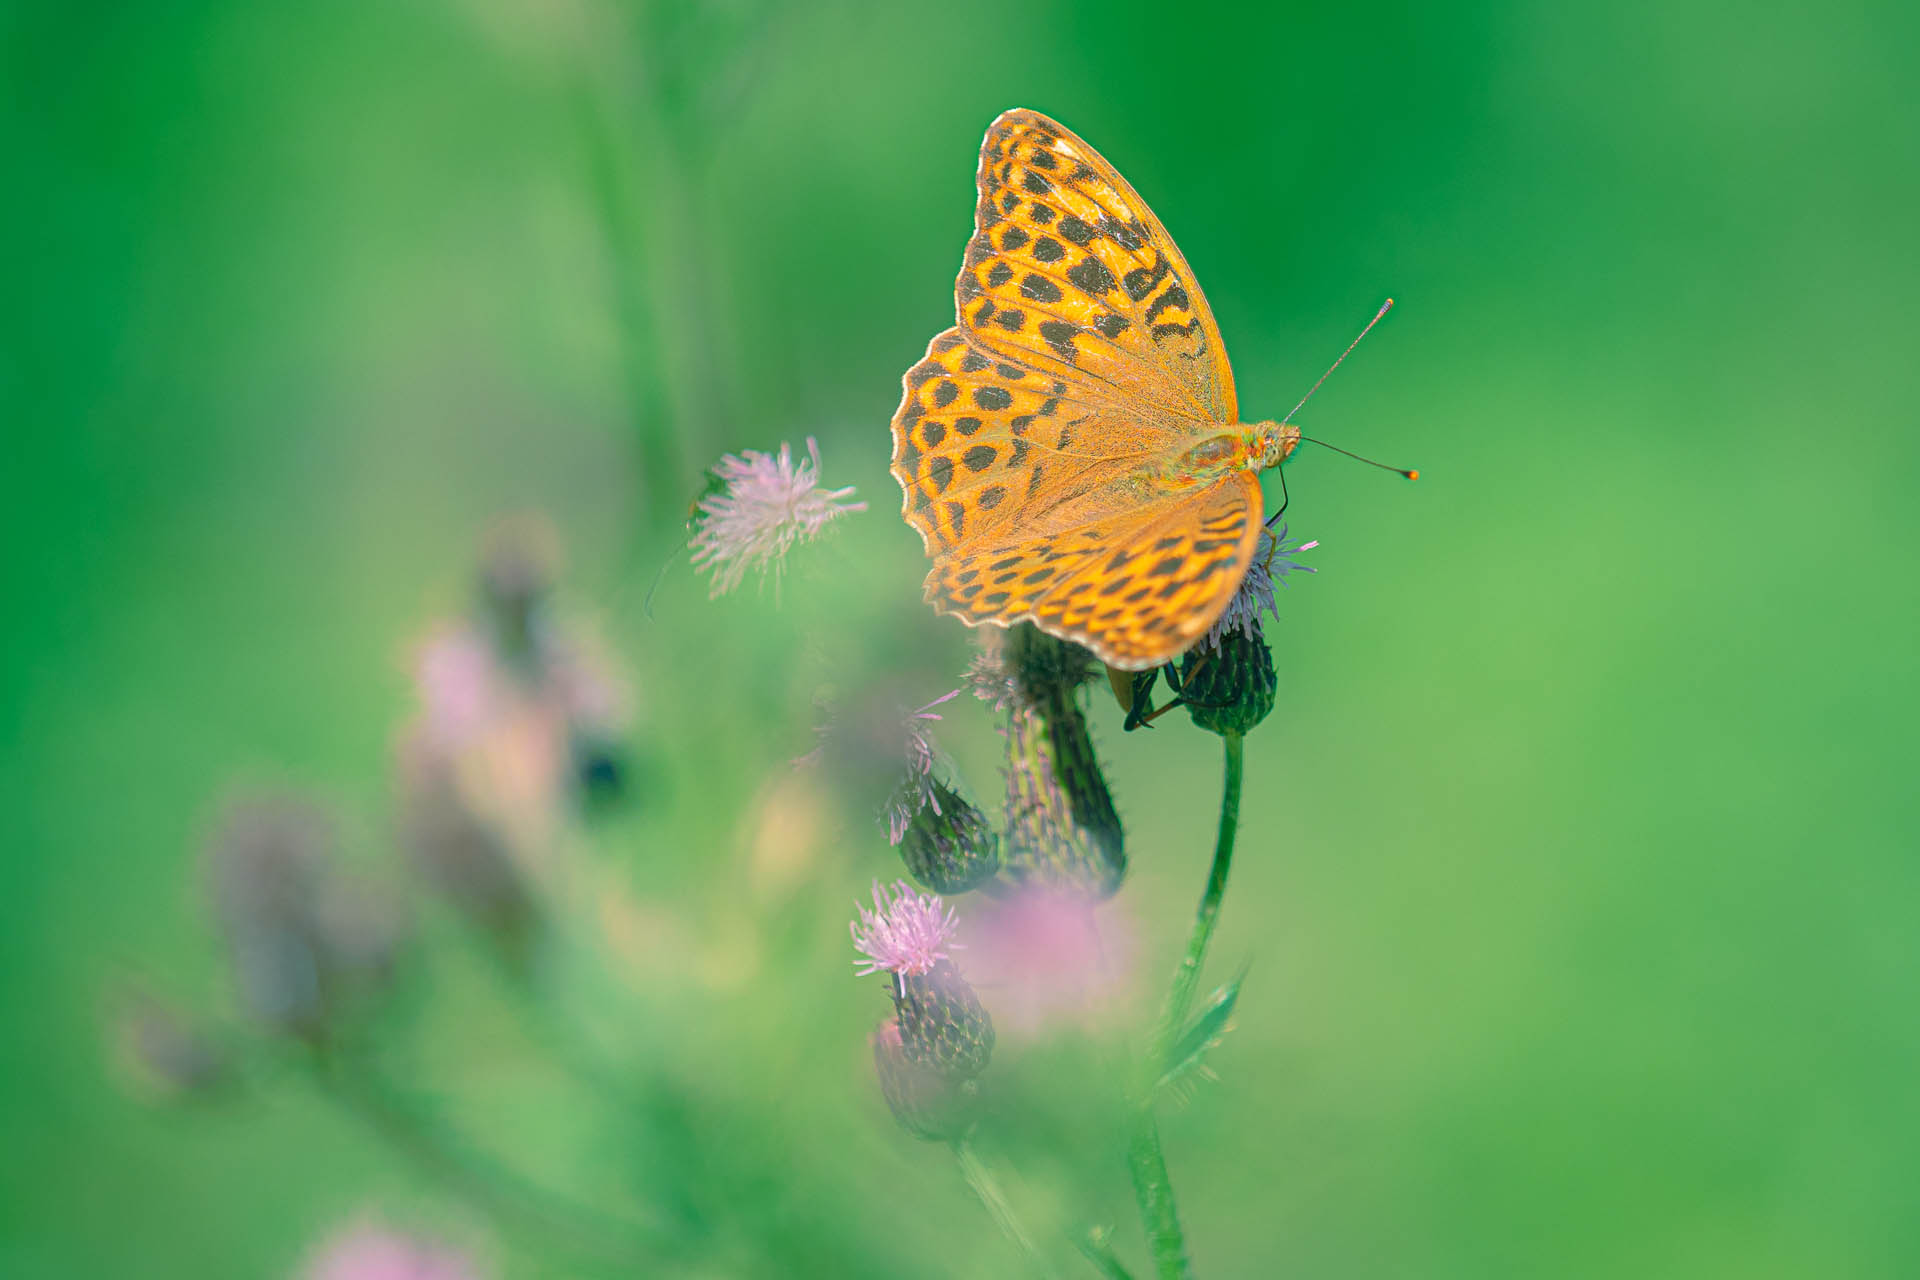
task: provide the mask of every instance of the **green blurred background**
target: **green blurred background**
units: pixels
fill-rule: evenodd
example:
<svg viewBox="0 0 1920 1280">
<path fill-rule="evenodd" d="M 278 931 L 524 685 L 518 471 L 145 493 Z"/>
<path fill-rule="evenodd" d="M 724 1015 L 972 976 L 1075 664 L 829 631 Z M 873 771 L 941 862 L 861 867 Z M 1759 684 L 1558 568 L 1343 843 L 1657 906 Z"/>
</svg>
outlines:
<svg viewBox="0 0 1920 1280">
<path fill-rule="evenodd" d="M 408 1070 L 485 1147 L 610 1208 L 685 1198 L 702 1243 L 658 1274 L 988 1277 L 1021 1272 L 943 1153 L 898 1133 L 875 1098 L 864 1037 L 886 1002 L 847 972 L 846 904 L 898 864 L 869 825 L 835 818 L 771 856 L 755 823 L 810 736 L 814 694 L 883 672 L 927 698 L 953 686 L 969 641 L 918 604 L 921 556 L 885 467 L 899 375 L 949 319 L 980 133 L 1007 106 L 1044 109 L 1102 148 L 1168 224 L 1213 301 L 1249 416 L 1282 414 L 1388 293 L 1400 304 L 1302 417 L 1332 441 L 1424 472 L 1413 487 L 1324 453 L 1289 466 L 1294 531 L 1324 544 L 1283 595 L 1281 709 L 1249 740 L 1246 830 L 1212 971 L 1252 968 L 1218 1083 L 1164 1122 L 1194 1252 L 1208 1276 L 1902 1276 L 1920 1272 L 1916 594 L 1916 36 L 1910 6 L 1502 2 L 1440 6 L 661 4 L 480 0 L 281 6 L 202 1 L 6 7 L 7 335 L 0 357 L 5 625 L 0 630 L 1 1275 L 29 1277 L 285 1275 L 330 1226 L 371 1204 L 460 1226 L 469 1211 L 287 1072 L 218 1107 L 155 1110 L 130 1099 L 103 1049 L 102 996 L 130 968 L 216 1013 L 232 1005 L 196 876 L 199 844 L 235 784 L 295 785 L 332 804 L 356 854 L 388 857 L 394 731 L 409 710 L 408 646 L 465 602 L 481 535 L 501 512 L 542 511 L 568 544 L 567 608 L 597 620 L 638 693 L 633 795 L 590 833 L 596 864 L 646 910 L 625 996 L 573 995 L 633 1073 L 626 1111 L 583 1098 L 453 924 L 426 909 Z M 872 508 L 797 557 L 784 591 L 714 601 L 682 563 L 641 603 L 713 458 L 810 436 Z M 1217 742 L 1183 722 L 1125 737 L 1104 693 L 1091 704 L 1135 864 L 1115 912 L 1136 922 L 1145 1003 L 1172 959 L 1204 874 L 1218 784 Z M 1146 1273 L 1117 1138 L 1071 1047 L 1010 1045 L 997 1060 L 1023 1101 L 984 1144 L 1040 1222 L 1106 1221 Z M 983 710 L 955 703 L 942 737 L 978 792 L 998 794 L 996 740 Z M 480 1228 L 507 1276 L 590 1273 L 517 1232 Z"/>
</svg>

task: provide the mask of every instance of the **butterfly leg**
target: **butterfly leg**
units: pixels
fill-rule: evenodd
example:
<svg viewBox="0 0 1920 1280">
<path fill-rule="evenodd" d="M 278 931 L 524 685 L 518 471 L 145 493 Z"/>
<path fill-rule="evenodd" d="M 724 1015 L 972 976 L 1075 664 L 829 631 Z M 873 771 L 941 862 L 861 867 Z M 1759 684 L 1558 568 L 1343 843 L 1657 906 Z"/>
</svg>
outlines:
<svg viewBox="0 0 1920 1280">
<path fill-rule="evenodd" d="M 1186 705 L 1209 709 L 1221 709 L 1228 703 L 1206 701 L 1190 696 L 1185 686 L 1196 676 L 1203 672 L 1213 659 L 1213 653 L 1209 652 L 1201 657 L 1194 665 L 1194 669 L 1185 682 L 1181 681 L 1173 663 L 1169 663 L 1166 668 L 1168 685 L 1178 696 L 1161 711 L 1169 710 L 1178 705 Z"/>
<path fill-rule="evenodd" d="M 1123 729 L 1129 732 L 1141 727 L 1151 727 L 1151 722 L 1167 709 L 1154 710 L 1151 695 L 1159 673 L 1158 669 L 1150 669 L 1144 672 L 1135 673 L 1129 677 L 1133 681 L 1130 700 Z"/>
<path fill-rule="evenodd" d="M 1144 680 L 1136 689 L 1133 703 L 1124 726 L 1127 731 L 1142 727 L 1152 727 L 1152 722 L 1183 704 L 1211 708 L 1214 704 L 1187 697 L 1175 662 L 1169 662 L 1161 668 L 1142 673 Z M 1150 695 L 1155 678 L 1163 672 L 1168 686 L 1175 696 L 1159 708 L 1152 707 Z M 1204 668 L 1205 663 L 1211 660 L 1208 656 L 1196 664 L 1196 672 Z"/>
<path fill-rule="evenodd" d="M 1282 493 L 1282 502 L 1277 510 L 1264 522 L 1269 530 L 1280 520 L 1286 509 L 1289 501 L 1283 467 L 1276 467 L 1275 470 L 1278 476 Z"/>
</svg>

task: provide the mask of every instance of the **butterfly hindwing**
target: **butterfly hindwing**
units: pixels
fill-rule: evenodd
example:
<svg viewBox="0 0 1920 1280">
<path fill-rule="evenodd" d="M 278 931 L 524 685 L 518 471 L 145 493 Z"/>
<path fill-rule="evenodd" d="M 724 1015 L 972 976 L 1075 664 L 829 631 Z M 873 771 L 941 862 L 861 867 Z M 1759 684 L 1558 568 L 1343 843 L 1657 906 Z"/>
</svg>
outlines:
<svg viewBox="0 0 1920 1280">
<path fill-rule="evenodd" d="M 1182 501 L 1157 505 L 1155 518 L 1142 522 L 1124 502 L 1106 502 L 1110 517 L 1062 529 L 962 547 L 937 557 L 926 581 L 926 597 L 941 612 L 956 614 L 969 624 L 1032 621 L 1052 633 L 1085 645 L 1107 664 L 1124 669 L 1148 668 L 1185 650 L 1211 626 L 1238 587 L 1253 554 L 1260 528 L 1261 491 L 1251 474 L 1241 472 L 1181 494 Z"/>
<path fill-rule="evenodd" d="M 981 150 L 975 230 L 955 289 L 959 323 L 989 348 L 1022 354 L 1043 371 L 1111 387 L 1145 409 L 1204 424 L 1237 422 L 1236 398 L 1225 349 L 1202 291 L 1172 240 L 1136 191 L 1090 145 L 1050 118 L 1024 109 L 1006 112 L 991 124 Z"/>
</svg>

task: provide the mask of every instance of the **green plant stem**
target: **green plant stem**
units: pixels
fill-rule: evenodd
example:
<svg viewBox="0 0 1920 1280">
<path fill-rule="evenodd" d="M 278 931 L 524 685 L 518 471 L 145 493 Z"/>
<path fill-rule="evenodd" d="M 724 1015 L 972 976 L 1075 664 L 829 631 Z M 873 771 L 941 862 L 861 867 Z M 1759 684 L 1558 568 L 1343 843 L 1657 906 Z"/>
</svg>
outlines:
<svg viewBox="0 0 1920 1280">
<path fill-rule="evenodd" d="M 1162 1149 L 1151 1085 L 1147 1084 L 1131 1109 L 1128 1148 L 1129 1165 L 1147 1239 L 1155 1262 L 1156 1273 L 1165 1280 L 1181 1280 L 1192 1275 L 1183 1234 Z"/>
<path fill-rule="evenodd" d="M 1075 1241 L 1079 1250 L 1100 1273 L 1109 1280 L 1133 1280 L 1132 1275 L 1114 1252 L 1105 1228 L 1091 1229 Z"/>
<path fill-rule="evenodd" d="M 1151 1069 L 1155 1080 L 1164 1068 L 1164 1058 L 1178 1039 L 1189 1014 L 1221 906 L 1232 859 L 1238 823 L 1243 773 L 1242 737 L 1237 733 L 1223 735 L 1224 759 L 1224 780 L 1217 841 L 1209 878 L 1201 900 L 1185 954 L 1177 968 L 1157 1032 Z"/>
<path fill-rule="evenodd" d="M 953 1142 L 951 1146 L 968 1184 L 1004 1233 L 1026 1254 L 1038 1273 L 1051 1278 L 1058 1275 L 1019 1219 L 998 1180 L 965 1138 Z"/>
<path fill-rule="evenodd" d="M 1215 852 L 1188 945 L 1175 974 L 1136 1089 L 1129 1126 L 1129 1164 L 1145 1231 L 1154 1257 L 1157 1273 L 1164 1280 L 1182 1280 L 1192 1274 L 1158 1129 L 1155 1087 L 1165 1070 L 1167 1058 L 1188 1016 L 1217 920 L 1228 877 L 1237 829 L 1243 777 L 1243 746 L 1240 734 L 1223 734 L 1224 758 L 1223 790 Z"/>
</svg>

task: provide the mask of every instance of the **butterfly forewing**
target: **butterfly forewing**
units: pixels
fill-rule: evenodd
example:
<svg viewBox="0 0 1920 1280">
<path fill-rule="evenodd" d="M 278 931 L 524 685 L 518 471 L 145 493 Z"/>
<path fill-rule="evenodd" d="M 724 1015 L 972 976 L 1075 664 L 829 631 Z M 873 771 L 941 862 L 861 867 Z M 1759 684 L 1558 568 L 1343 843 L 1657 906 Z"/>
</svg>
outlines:
<svg viewBox="0 0 1920 1280">
<path fill-rule="evenodd" d="M 988 130 L 980 158 L 975 231 L 956 288 L 959 323 L 991 348 L 1026 355 L 1039 369 L 1111 386 L 1143 412 L 1155 411 L 1206 424 L 1236 422 L 1238 409 L 1224 346 L 1202 292 L 1172 240 L 1139 195 L 1089 144 L 1046 116 L 1016 109 L 1000 116 Z"/>
<path fill-rule="evenodd" d="M 1130 414 L 1099 388 L 1073 384 L 983 349 L 963 331 L 951 328 L 934 338 L 925 357 L 905 374 L 902 406 L 895 415 L 892 471 L 904 490 L 903 516 L 921 533 L 928 552 L 936 555 L 964 542 L 997 538 L 1004 528 L 1032 529 L 1048 512 L 1094 485 L 1141 466 L 1175 438 L 1156 422 Z"/>
</svg>

